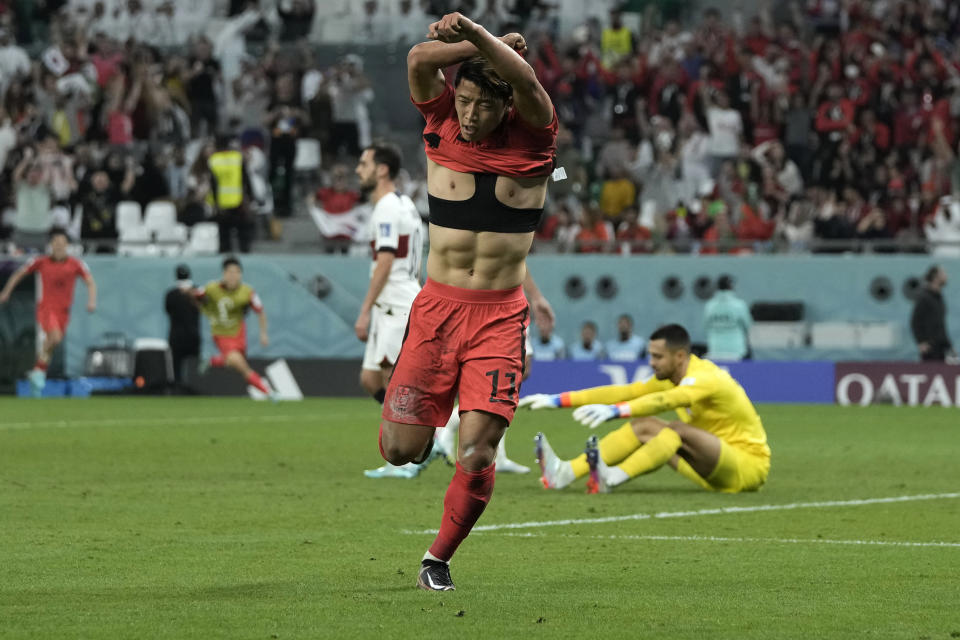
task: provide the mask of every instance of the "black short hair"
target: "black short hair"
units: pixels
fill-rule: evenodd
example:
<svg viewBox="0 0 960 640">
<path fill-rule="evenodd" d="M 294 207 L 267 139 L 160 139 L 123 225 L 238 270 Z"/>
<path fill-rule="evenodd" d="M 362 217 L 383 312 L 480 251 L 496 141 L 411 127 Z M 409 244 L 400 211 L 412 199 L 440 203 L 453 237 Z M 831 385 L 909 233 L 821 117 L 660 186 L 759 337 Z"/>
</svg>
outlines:
<svg viewBox="0 0 960 640">
<path fill-rule="evenodd" d="M 222 265 L 222 269 L 225 270 L 232 265 L 236 265 L 242 272 L 243 268 L 238 258 L 234 256 L 229 256 L 223 260 Z"/>
<path fill-rule="evenodd" d="M 454 82 L 454 87 L 458 87 L 462 80 L 468 80 L 477 86 L 480 90 L 482 97 L 499 100 L 508 103 L 512 101 L 513 91 L 512 86 L 500 77 L 487 59 L 481 56 L 477 56 L 464 61 L 458 69 Z"/>
<path fill-rule="evenodd" d="M 690 336 L 684 327 L 678 324 L 669 324 L 660 327 L 653 332 L 649 339 L 650 341 L 659 340 L 664 340 L 668 349 L 672 351 L 683 349 L 689 352 L 691 345 Z"/>
<path fill-rule="evenodd" d="M 597 331 L 597 326 L 595 322 L 589 320 L 584 322 L 581 328 L 582 329 L 588 327 L 592 328 L 596 333 Z"/>
<path fill-rule="evenodd" d="M 64 237 L 69 242 L 69 235 L 65 229 L 59 226 L 55 226 L 50 229 L 48 233 L 48 239 L 51 240 L 55 237 L 59 235 Z"/>
<path fill-rule="evenodd" d="M 626 320 L 631 324 L 632 327 L 633 323 L 633 320 L 631 315 L 626 313 L 622 313 L 624 314 L 619 315 L 617 321 Z"/>
<path fill-rule="evenodd" d="M 733 290 L 733 277 L 728 274 L 723 274 L 718 278 L 716 288 L 719 290 Z"/>
<path fill-rule="evenodd" d="M 395 145 L 384 142 L 376 142 L 365 148 L 373 151 L 373 158 L 374 164 L 382 164 L 386 166 L 391 180 L 396 179 L 402 164 L 402 154 L 399 148 Z"/>
<path fill-rule="evenodd" d="M 930 266 L 925 274 L 924 279 L 925 283 L 930 283 L 934 281 L 941 267 L 937 264 Z"/>
</svg>

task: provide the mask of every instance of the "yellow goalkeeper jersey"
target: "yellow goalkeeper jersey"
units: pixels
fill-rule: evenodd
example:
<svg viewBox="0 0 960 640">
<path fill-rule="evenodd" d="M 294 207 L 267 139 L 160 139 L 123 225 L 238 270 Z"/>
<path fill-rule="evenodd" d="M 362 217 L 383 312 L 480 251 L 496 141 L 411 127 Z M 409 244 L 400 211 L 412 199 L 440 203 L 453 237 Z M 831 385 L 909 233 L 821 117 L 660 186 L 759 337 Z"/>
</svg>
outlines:
<svg viewBox="0 0 960 640">
<path fill-rule="evenodd" d="M 770 457 L 770 452 L 765 431 L 759 416 L 743 388 L 725 371 L 712 362 L 691 355 L 685 377 L 676 385 L 670 380 L 659 380 L 652 376 L 647 380 L 625 385 L 611 385 L 570 392 L 568 401 L 571 406 L 591 404 L 615 404 L 625 402 L 629 404 L 632 416 L 644 416 L 655 415 L 668 410 L 675 410 L 681 421 L 709 432 L 726 442 L 755 454 Z"/>
</svg>

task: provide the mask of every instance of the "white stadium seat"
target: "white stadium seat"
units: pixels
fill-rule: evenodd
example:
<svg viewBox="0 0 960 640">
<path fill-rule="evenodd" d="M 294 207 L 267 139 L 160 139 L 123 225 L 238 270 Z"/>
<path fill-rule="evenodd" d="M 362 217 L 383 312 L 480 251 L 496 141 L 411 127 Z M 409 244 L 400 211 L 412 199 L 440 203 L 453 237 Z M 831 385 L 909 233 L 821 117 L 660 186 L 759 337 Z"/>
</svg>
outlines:
<svg viewBox="0 0 960 640">
<path fill-rule="evenodd" d="M 188 244 L 185 253 L 193 255 L 211 255 L 219 253 L 219 226 L 215 223 L 204 222 L 196 224 L 192 227 Z"/>
<path fill-rule="evenodd" d="M 133 201 L 122 201 L 117 204 L 116 215 L 117 220 L 116 225 L 120 236 L 123 236 L 125 230 L 132 228 L 143 226 L 141 208 L 140 203 Z"/>
<path fill-rule="evenodd" d="M 152 233 L 159 233 L 166 229 L 174 227 L 177 223 L 177 212 L 176 207 L 173 202 L 168 201 L 158 200 L 149 203 L 146 208 L 144 218 L 144 226 Z"/>
<path fill-rule="evenodd" d="M 180 223 L 178 223 L 170 227 L 164 228 L 157 231 L 155 238 L 156 242 L 160 247 L 162 254 L 168 256 L 176 256 L 181 254 L 187 244 L 189 235 L 187 226 Z"/>
</svg>

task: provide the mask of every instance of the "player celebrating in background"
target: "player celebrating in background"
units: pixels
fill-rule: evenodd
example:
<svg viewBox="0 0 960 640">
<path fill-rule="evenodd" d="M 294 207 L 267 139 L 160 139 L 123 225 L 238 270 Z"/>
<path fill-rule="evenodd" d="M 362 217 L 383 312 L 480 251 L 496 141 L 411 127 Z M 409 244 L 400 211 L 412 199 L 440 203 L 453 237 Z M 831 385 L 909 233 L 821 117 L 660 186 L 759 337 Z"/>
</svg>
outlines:
<svg viewBox="0 0 960 640">
<path fill-rule="evenodd" d="M 220 351 L 219 355 L 212 356 L 209 361 L 210 366 L 219 367 L 227 366 L 239 372 L 248 383 L 271 398 L 276 399 L 275 392 L 270 389 L 265 382 L 249 365 L 246 359 L 246 338 L 245 315 L 250 308 L 258 315 L 260 342 L 265 348 L 269 343 L 266 315 L 262 303 L 252 287 L 242 281 L 243 275 L 242 267 L 238 259 L 232 256 L 226 258 L 222 264 L 223 272 L 221 281 L 211 281 L 205 287 L 194 290 L 193 294 L 201 310 L 209 319 L 214 342 Z"/>
<path fill-rule="evenodd" d="M 384 459 L 394 464 L 426 460 L 432 452 L 435 430 L 446 423 L 458 395 L 461 420 L 456 470 L 445 497 L 440 531 L 421 562 L 417 586 L 430 590 L 453 590 L 448 562 L 480 516 L 493 492 L 496 449 L 515 411 L 523 365 L 529 310 L 524 288 L 537 315 L 552 320 L 552 310 L 529 276 L 525 262 L 544 207 L 547 180 L 555 160 L 557 121 L 551 100 L 537 79 L 531 66 L 518 54 L 526 48 L 522 35 L 512 34 L 499 39 L 459 13 L 451 13 L 429 26 L 430 42 L 418 44 L 408 53 L 408 79 L 412 100 L 426 120 L 424 133 L 430 213 L 430 247 L 426 285 L 413 303 L 406 338 L 388 387 L 381 426 L 380 449 Z M 444 81 L 443 68 L 461 63 L 452 88 Z"/>
<path fill-rule="evenodd" d="M 383 405 L 387 385 L 402 344 L 410 308 L 420 289 L 419 278 L 423 248 L 420 216 L 411 199 L 397 191 L 395 180 L 401 166 L 401 154 L 395 146 L 384 144 L 375 144 L 362 151 L 356 169 L 361 188 L 369 192 L 369 198 L 374 207 L 371 219 L 373 261 L 368 291 L 354 327 L 357 337 L 366 343 L 361 373 L 361 386 Z M 415 478 L 428 461 L 417 464 L 411 462 L 398 466 L 389 463 L 377 469 L 364 471 L 367 477 L 376 478 L 392 477 Z"/>
<path fill-rule="evenodd" d="M 88 291 L 87 311 L 92 313 L 96 307 L 97 288 L 93 278 L 84 262 L 68 255 L 69 241 L 67 233 L 62 228 L 53 228 L 50 233 L 50 255 L 32 258 L 12 274 L 0 295 L 0 304 L 7 302 L 13 290 L 26 275 L 37 272 L 41 277 L 41 297 L 36 307 L 36 320 L 43 332 L 43 340 L 36 364 L 27 376 L 35 396 L 41 395 L 46 382 L 46 374 L 53 351 L 63 340 L 68 325 L 76 279 L 81 278 L 86 284 Z"/>
<path fill-rule="evenodd" d="M 648 380 L 625 385 L 612 385 L 554 395 L 536 394 L 522 399 L 519 405 L 536 409 L 580 406 L 573 415 L 576 420 L 592 428 L 615 418 L 636 417 L 599 441 L 599 455 L 592 451 L 590 442 L 586 453 L 570 461 L 559 460 L 542 434 L 537 435 L 537 457 L 543 471 L 542 481 L 546 488 L 562 489 L 591 471 L 590 458 L 596 459 L 596 473 L 591 475 L 588 492 L 602 491 L 667 464 L 705 489 L 726 492 L 754 491 L 766 482 L 770 465 L 770 451 L 760 418 L 743 389 L 728 373 L 711 362 L 690 354 L 690 336 L 682 326 L 674 324 L 659 328 L 649 337 L 648 350 L 654 376 Z M 670 422 L 652 416 L 671 409 L 676 411 L 681 420 Z"/>
</svg>

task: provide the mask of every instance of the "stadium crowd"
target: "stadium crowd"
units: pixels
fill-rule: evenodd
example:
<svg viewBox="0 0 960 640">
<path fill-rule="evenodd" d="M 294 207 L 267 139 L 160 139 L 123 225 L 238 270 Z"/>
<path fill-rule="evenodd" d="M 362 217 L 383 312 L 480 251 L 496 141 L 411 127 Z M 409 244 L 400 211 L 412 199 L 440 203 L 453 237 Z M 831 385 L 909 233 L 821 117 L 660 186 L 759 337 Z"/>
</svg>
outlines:
<svg viewBox="0 0 960 640">
<path fill-rule="evenodd" d="M 960 254 L 960 5 L 942 0 L 816 0 L 760 3 L 756 16 L 710 9 L 678 20 L 654 12 L 624 13 L 616 7 L 569 30 L 560 30 L 555 5 L 528 1 L 452 0 L 379 2 L 349 4 L 357 40 L 402 43 L 418 40 L 431 17 L 459 8 L 496 31 L 522 30 L 530 46 L 528 58 L 555 103 L 561 126 L 557 163 L 568 177 L 552 184 L 537 251 L 648 253 L 661 251 L 706 253 L 851 250 L 870 240 L 874 250 L 924 250 Z M 377 96 L 360 56 L 347 54 L 335 65 L 319 66 L 311 48 L 322 3 L 294 0 L 267 7 L 251 1 L 192 6 L 96 0 L 0 13 L 0 245 L 8 251 L 42 249 L 49 227 L 62 224 L 90 250 L 115 251 L 119 202 L 174 201 L 179 223 L 223 222 L 224 209 L 212 195 L 211 155 L 224 148 L 241 150 L 248 183 L 240 215 L 264 237 L 281 233 L 274 221 L 311 211 L 327 251 L 346 251 L 358 238 L 360 195 L 352 184 L 352 162 L 375 134 L 369 111 Z M 298 185 L 295 162 L 306 141 L 323 151 L 317 184 Z M 406 182 L 415 201 L 424 201 L 422 179 Z M 216 33 L 202 27 L 217 20 Z"/>
</svg>

